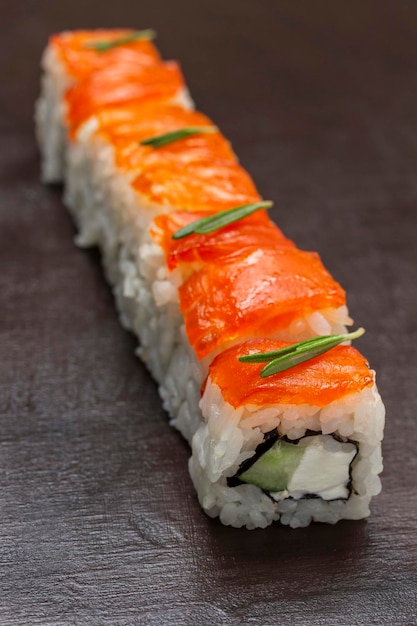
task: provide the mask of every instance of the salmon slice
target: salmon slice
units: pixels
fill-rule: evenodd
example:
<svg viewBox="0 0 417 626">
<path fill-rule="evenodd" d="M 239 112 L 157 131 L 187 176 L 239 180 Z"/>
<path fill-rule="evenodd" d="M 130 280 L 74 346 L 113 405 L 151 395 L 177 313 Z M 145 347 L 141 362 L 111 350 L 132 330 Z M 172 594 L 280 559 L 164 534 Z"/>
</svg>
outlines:
<svg viewBox="0 0 417 626">
<path fill-rule="evenodd" d="M 281 231 L 268 217 L 266 211 L 260 210 L 242 219 L 211 233 L 203 235 L 193 234 L 176 240 L 171 237 L 179 229 L 200 218 L 207 217 L 206 213 L 175 212 L 158 216 L 154 219 L 151 228 L 151 234 L 153 238 L 164 250 L 168 267 L 171 271 L 181 264 L 191 264 L 214 263 L 242 252 L 246 247 L 295 247 L 294 243 L 285 237 Z"/>
<path fill-rule="evenodd" d="M 156 149 L 149 146 L 142 146 L 133 138 L 129 140 L 116 141 L 113 145 L 115 150 L 115 160 L 118 167 L 125 170 L 130 170 L 173 161 L 177 163 L 185 164 L 212 159 L 219 161 L 225 161 L 236 162 L 236 158 L 227 140 L 219 133 L 211 133 L 186 138 L 176 142 Z"/>
<path fill-rule="evenodd" d="M 133 188 L 146 198 L 148 202 L 186 211 L 218 212 L 239 205 L 257 202 L 261 199 L 252 180 L 246 171 L 236 163 L 210 158 L 190 163 L 182 163 L 175 160 L 147 167 L 132 183 Z"/>
<path fill-rule="evenodd" d="M 236 157 L 229 143 L 220 131 L 211 133 L 202 133 L 179 140 L 158 148 L 140 145 L 140 141 L 187 127 L 214 127 L 213 122 L 206 116 L 198 112 L 187 110 L 180 106 L 165 103 L 153 102 L 144 105 L 136 104 L 129 104 L 114 108 L 100 110 L 95 117 L 98 124 L 96 135 L 104 137 L 114 147 L 116 164 L 123 169 L 131 169 L 142 166 L 144 160 L 149 164 L 175 159 L 187 162 L 211 158 L 223 159 L 236 162 Z"/>
<path fill-rule="evenodd" d="M 160 60 L 159 54 L 154 45 L 148 40 L 136 41 L 116 47 L 104 52 L 99 52 L 93 49 L 89 49 L 87 45 L 97 42 L 114 40 L 128 35 L 134 31 L 127 29 L 113 29 L 111 30 L 96 30 L 92 31 L 84 30 L 66 32 L 52 36 L 49 43 L 70 76 L 76 80 L 80 80 L 88 76 L 93 72 L 100 70 L 112 64 L 126 61 L 146 65 L 152 65 Z"/>
<path fill-rule="evenodd" d="M 255 339 L 235 346 L 218 355 L 211 364 L 209 370 L 209 377 L 220 389 L 225 400 L 235 408 L 248 404 L 260 406 L 283 404 L 301 405 L 305 404 L 323 407 L 350 394 L 357 393 L 374 383 L 374 376 L 363 356 L 352 346 L 340 345 L 321 355 L 285 371 L 266 378 L 261 378 L 260 371 L 265 364 L 243 363 L 238 361 L 239 357 L 248 354 L 282 349 L 291 344 L 269 339 Z"/>
<path fill-rule="evenodd" d="M 311 313 L 329 308 L 337 308 L 345 304 L 345 292 L 326 270 L 317 254 L 288 247 L 273 247 L 255 248 L 247 247 L 243 252 L 221 262 L 208 264 L 188 278 L 179 289 L 180 304 L 188 337 L 200 360 L 221 346 L 225 346 L 236 340 L 259 336 L 270 336 L 288 327 L 293 321 Z"/>
<path fill-rule="evenodd" d="M 65 96 L 65 100 L 67 107 L 67 120 L 70 131 L 70 136 L 73 137 L 78 127 L 95 113 L 101 109 L 125 103 L 134 102 L 143 104 L 150 101 L 168 101 L 178 95 L 184 87 L 184 81 L 178 64 L 172 61 L 145 66 L 134 62 L 126 62 L 110 65 L 101 70 L 96 71 L 68 89 Z"/>
</svg>

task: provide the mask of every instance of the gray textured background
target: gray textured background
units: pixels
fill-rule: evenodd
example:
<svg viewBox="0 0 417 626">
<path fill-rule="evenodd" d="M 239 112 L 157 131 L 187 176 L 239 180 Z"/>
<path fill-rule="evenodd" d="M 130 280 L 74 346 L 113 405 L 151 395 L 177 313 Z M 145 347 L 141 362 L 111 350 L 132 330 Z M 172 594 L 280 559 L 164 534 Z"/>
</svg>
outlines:
<svg viewBox="0 0 417 626">
<path fill-rule="evenodd" d="M 116 2 L 31 0 L 0 2 L 2 34 L 0 38 L 0 299 L 1 398 L 0 437 L 0 619 L 1 625 L 244 624 L 416 625 L 416 442 L 417 172 L 417 4 L 413 2 L 250 1 L 120 0 Z M 370 520 L 296 530 L 275 526 L 263 531 L 235 531 L 207 518 L 198 507 L 187 472 L 188 447 L 168 425 L 152 379 L 133 355 L 135 339 L 121 329 L 95 252 L 79 252 L 72 244 L 74 229 L 62 206 L 60 189 L 39 184 L 39 160 L 33 136 L 32 107 L 38 90 L 40 54 L 49 34 L 67 28 L 117 25 L 156 28 L 163 56 L 179 59 L 198 107 L 209 114 L 228 136 L 265 197 L 275 199 L 274 219 L 300 247 L 319 251 L 326 265 L 347 290 L 351 313 L 368 332 L 357 344 L 375 369 L 388 414 L 384 452 L 383 494 L 375 499 Z"/>
</svg>

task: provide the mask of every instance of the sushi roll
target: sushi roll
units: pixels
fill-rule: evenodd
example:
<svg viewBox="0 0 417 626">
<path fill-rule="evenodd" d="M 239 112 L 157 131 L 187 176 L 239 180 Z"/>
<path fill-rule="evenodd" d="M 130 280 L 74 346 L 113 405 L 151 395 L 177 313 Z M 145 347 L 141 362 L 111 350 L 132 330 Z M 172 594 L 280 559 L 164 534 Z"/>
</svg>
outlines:
<svg viewBox="0 0 417 626">
<path fill-rule="evenodd" d="M 36 104 L 35 111 L 36 132 L 42 155 L 42 180 L 47 183 L 62 183 L 64 179 L 64 172 L 67 138 L 67 105 L 65 96 L 69 89 L 84 81 L 88 82 L 89 77 L 113 67 L 129 66 L 132 72 L 137 69 L 160 65 L 160 56 L 151 41 L 153 35 L 152 31 L 135 31 L 127 29 L 116 29 L 108 30 L 103 29 L 93 31 L 85 30 L 64 32 L 51 37 L 42 58 L 43 77 L 41 95 Z M 192 103 L 184 87 L 183 100 Z M 178 68 L 171 67 L 172 73 L 178 73 Z"/>
<path fill-rule="evenodd" d="M 307 526 L 311 521 L 334 523 L 341 519 L 359 519 L 369 515 L 369 501 L 382 489 L 378 475 L 382 471 L 381 442 L 383 431 L 385 410 L 375 384 L 375 375 L 359 352 L 351 346 L 341 345 L 298 366 L 265 378 L 259 376 L 263 364 L 239 362 L 239 357 L 281 349 L 289 345 L 275 340 L 257 339 L 242 343 L 221 353 L 211 364 L 200 405 L 203 418 L 193 437 L 190 472 L 204 510 L 212 517 L 219 515 L 222 522 L 237 527 L 265 527 L 276 519 L 293 527 Z"/>
<path fill-rule="evenodd" d="M 101 109 L 86 122 L 68 143 L 68 167 L 66 181 L 65 201 L 72 211 L 78 224 L 82 221 L 76 216 L 83 211 L 90 211 L 94 203 L 120 204 L 120 198 L 128 198 L 134 193 L 130 184 L 144 168 L 168 162 L 174 164 L 191 162 L 209 158 L 236 163 L 236 158 L 228 142 L 207 117 L 184 106 L 154 101 L 146 104 L 136 103 Z M 151 137 L 176 131 L 185 127 L 199 128 L 200 133 L 161 147 L 157 150 L 140 143 Z M 79 245 L 94 245 L 97 235 L 92 232 L 82 231 L 78 239 Z"/>
<path fill-rule="evenodd" d="M 294 342 L 319 335 L 343 333 L 352 321 L 348 315 L 344 291 L 325 269 L 317 255 L 298 250 L 269 219 L 265 211 L 261 210 L 210 234 L 205 235 L 193 234 L 181 239 L 172 239 L 176 231 L 189 225 L 204 213 L 175 212 L 156 217 L 151 225 L 152 248 L 145 242 L 142 257 L 146 258 L 145 250 L 152 250 L 161 259 L 161 248 L 165 256 L 165 265 L 160 265 L 147 289 L 157 296 L 158 308 L 163 307 L 165 302 L 172 308 L 176 305 L 179 311 L 179 324 L 184 324 L 184 331 L 177 330 L 177 359 L 184 351 L 188 351 L 189 375 L 190 381 L 193 373 L 196 386 L 202 384 L 212 360 L 220 352 L 245 339 L 263 336 Z M 183 383 L 173 358 L 161 387 L 167 409 L 171 414 L 175 412 Z M 185 418 L 176 423 L 187 438 L 192 436 Z M 178 411 L 194 424 L 193 412 L 186 404 Z M 181 332 L 186 334 L 185 340 L 181 338 Z"/>
<path fill-rule="evenodd" d="M 211 120 L 194 109 L 177 63 L 163 62 L 150 42 L 135 40 L 135 31 L 83 31 L 54 36 L 44 56 L 45 75 L 36 114 L 45 181 L 65 179 L 64 201 L 78 226 L 77 244 L 100 247 L 105 273 L 113 289 L 122 324 L 139 338 L 138 353 L 157 381 L 162 402 L 174 425 L 192 446 L 189 470 L 201 504 L 209 516 L 219 516 L 222 523 L 249 528 L 264 527 L 276 520 L 294 527 L 307 525 L 312 521 L 332 522 L 368 516 L 371 497 L 379 492 L 384 408 L 375 386 L 375 375 L 357 349 L 344 344 L 361 333 L 348 334 L 349 318 L 344 290 L 327 271 L 317 253 L 299 250 L 269 218 L 266 209 L 273 204 L 262 199 L 248 173 L 240 166 L 230 144 Z M 276 369 L 282 359 L 291 361 L 289 369 Z"/>
</svg>

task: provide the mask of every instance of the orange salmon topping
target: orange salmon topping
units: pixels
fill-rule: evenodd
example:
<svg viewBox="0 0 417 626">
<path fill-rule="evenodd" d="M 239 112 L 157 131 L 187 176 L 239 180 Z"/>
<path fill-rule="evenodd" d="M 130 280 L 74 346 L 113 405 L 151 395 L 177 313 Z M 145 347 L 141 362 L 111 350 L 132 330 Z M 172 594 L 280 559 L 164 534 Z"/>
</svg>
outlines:
<svg viewBox="0 0 417 626">
<path fill-rule="evenodd" d="M 218 355 L 210 365 L 209 374 L 211 381 L 218 385 L 225 400 L 235 408 L 248 404 L 263 406 L 281 404 L 291 404 L 295 405 L 306 404 L 323 407 L 350 394 L 356 393 L 373 384 L 374 378 L 363 356 L 354 348 L 350 346 L 340 345 L 321 355 L 285 371 L 266 378 L 260 378 L 260 371 L 265 364 L 241 363 L 237 358 L 247 354 L 277 350 L 291 344 L 269 339 L 255 339 L 233 347 Z"/>
<path fill-rule="evenodd" d="M 249 247 L 259 247 L 276 246 L 295 247 L 292 241 L 286 238 L 276 225 L 268 217 L 266 211 L 260 210 L 212 233 L 203 235 L 193 234 L 178 240 L 172 239 L 172 235 L 178 230 L 188 224 L 203 217 L 207 217 L 207 213 L 196 213 L 178 212 L 160 215 L 154 219 L 151 228 L 151 234 L 154 239 L 165 251 L 168 268 L 173 269 L 182 263 L 212 263 L 235 254 L 240 254 L 243 249 Z"/>
<path fill-rule="evenodd" d="M 153 165 L 146 169 L 131 183 L 135 190 L 144 195 L 148 201 L 187 211 L 218 212 L 242 204 L 254 203 L 260 200 L 252 179 L 242 167 L 235 163 L 216 159 L 206 159 L 197 162 L 185 163 L 174 161 Z"/>
<path fill-rule="evenodd" d="M 179 140 L 158 148 L 140 145 L 140 141 L 190 126 L 197 127 L 214 126 L 213 122 L 203 114 L 194 111 L 190 111 L 176 105 L 157 102 L 144 105 L 125 105 L 120 107 L 100 110 L 96 116 L 98 124 L 97 134 L 106 138 L 114 147 L 116 164 L 122 169 L 130 169 L 141 167 L 145 160 L 147 165 L 168 160 L 178 160 L 185 162 L 214 158 L 236 162 L 236 157 L 231 148 L 229 143 L 219 131 L 207 134 L 202 133 Z"/>
<path fill-rule="evenodd" d="M 181 311 L 184 315 L 188 338 L 200 360 L 217 348 L 237 339 L 243 339 L 256 336 L 268 336 L 288 327 L 295 319 L 326 308 L 336 308 L 345 304 L 345 293 L 323 266 L 318 255 L 289 247 L 248 248 L 221 263 L 206 265 L 187 279 L 179 289 Z"/>
<path fill-rule="evenodd" d="M 50 44 L 65 67 L 67 72 L 73 79 L 78 80 L 85 78 L 93 72 L 104 68 L 117 62 L 132 61 L 145 65 L 151 65 L 159 60 L 159 53 L 151 42 L 147 40 L 136 41 L 116 47 L 105 52 L 98 52 L 85 46 L 94 42 L 109 41 L 128 35 L 133 31 L 126 29 L 96 30 L 92 31 L 84 30 L 62 33 L 51 37 Z"/>
<path fill-rule="evenodd" d="M 144 104 L 152 100 L 166 101 L 175 97 L 184 86 L 184 82 L 178 64 L 174 62 L 157 63 L 151 66 L 144 66 L 131 61 L 112 65 L 93 73 L 69 89 L 66 94 L 65 98 L 67 106 L 67 119 L 70 130 L 70 136 L 73 137 L 78 127 L 92 115 L 101 109 L 125 103 L 135 102 Z"/>
<path fill-rule="evenodd" d="M 115 157 L 116 164 L 122 169 L 128 170 L 150 166 L 172 161 L 185 164 L 202 161 L 212 160 L 236 162 L 236 158 L 227 141 L 219 132 L 194 136 L 179 140 L 156 149 L 150 146 L 142 146 L 135 140 L 128 140 L 114 141 Z"/>
</svg>

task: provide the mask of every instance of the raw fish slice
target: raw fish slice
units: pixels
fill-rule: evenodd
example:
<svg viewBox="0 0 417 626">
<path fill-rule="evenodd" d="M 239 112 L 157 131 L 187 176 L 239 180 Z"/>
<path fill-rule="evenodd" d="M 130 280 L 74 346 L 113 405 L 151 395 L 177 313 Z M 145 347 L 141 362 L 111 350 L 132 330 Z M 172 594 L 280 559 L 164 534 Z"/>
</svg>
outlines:
<svg viewBox="0 0 417 626">
<path fill-rule="evenodd" d="M 350 394 L 358 393 L 374 383 L 374 377 L 365 359 L 355 348 L 345 345 L 340 345 L 317 357 L 270 377 L 261 378 L 260 371 L 266 363 L 243 363 L 238 361 L 239 357 L 248 354 L 279 350 L 292 344 L 270 339 L 255 339 L 235 346 L 219 354 L 211 364 L 209 377 L 220 388 L 224 400 L 236 408 L 246 404 L 264 406 L 277 404 L 300 405 L 305 404 L 323 407 Z"/>
<path fill-rule="evenodd" d="M 239 339 L 261 336 L 270 336 L 289 327 L 294 320 L 324 309 L 340 307 L 345 304 L 345 292 L 323 266 L 318 255 L 288 247 L 277 248 L 269 247 L 261 249 L 253 247 L 244 249 L 241 254 L 223 262 L 208 264 L 192 275 L 179 289 L 181 310 L 184 316 L 188 339 L 201 359 L 217 349 Z"/>
<path fill-rule="evenodd" d="M 152 100 L 168 101 L 180 96 L 181 90 L 184 90 L 184 81 L 178 64 L 173 61 L 144 66 L 134 62 L 125 62 L 111 65 L 95 72 L 71 87 L 67 92 L 65 98 L 67 109 L 67 119 L 70 137 L 73 137 L 81 124 L 103 108 L 130 102 L 146 103 Z"/>
<path fill-rule="evenodd" d="M 136 192 L 145 197 L 147 202 L 187 211 L 218 212 L 238 205 L 258 202 L 260 198 L 252 180 L 246 171 L 236 163 L 211 158 L 192 163 L 170 162 L 153 165 L 147 168 L 133 181 L 132 185 Z"/>
<path fill-rule="evenodd" d="M 172 236 L 176 231 L 197 219 L 207 217 L 207 213 L 199 213 L 177 212 L 158 216 L 154 221 L 151 228 L 152 238 L 165 250 L 168 268 L 171 270 L 181 264 L 193 264 L 212 263 L 242 252 L 247 247 L 262 247 L 266 246 L 287 247 L 295 247 L 292 241 L 286 238 L 280 230 L 268 217 L 266 211 L 260 210 L 238 221 L 206 235 L 193 234 L 183 238 L 174 240 Z"/>
<path fill-rule="evenodd" d="M 75 80 L 80 80 L 88 76 L 93 72 L 107 67 L 112 64 L 126 61 L 146 65 L 152 65 L 160 60 L 160 56 L 154 45 L 148 40 L 139 40 L 121 45 L 103 52 L 99 52 L 88 47 L 88 45 L 97 42 L 114 40 L 132 33 L 129 29 L 90 30 L 69 31 L 50 37 L 50 45 L 57 55 L 69 75 Z"/>
<path fill-rule="evenodd" d="M 114 147 L 115 163 L 119 168 L 127 170 L 142 167 L 144 160 L 148 165 L 162 161 L 173 160 L 188 162 L 211 158 L 222 159 L 236 163 L 237 159 L 229 143 L 220 131 L 193 135 L 157 148 L 150 146 L 140 146 L 141 141 L 187 127 L 214 127 L 213 122 L 207 117 L 199 112 L 187 110 L 180 106 L 157 102 L 144 105 L 127 105 L 114 108 L 101 110 L 95 117 L 98 127 L 95 134 L 109 142 Z"/>
</svg>

